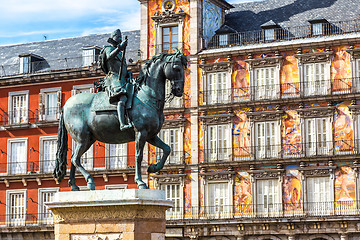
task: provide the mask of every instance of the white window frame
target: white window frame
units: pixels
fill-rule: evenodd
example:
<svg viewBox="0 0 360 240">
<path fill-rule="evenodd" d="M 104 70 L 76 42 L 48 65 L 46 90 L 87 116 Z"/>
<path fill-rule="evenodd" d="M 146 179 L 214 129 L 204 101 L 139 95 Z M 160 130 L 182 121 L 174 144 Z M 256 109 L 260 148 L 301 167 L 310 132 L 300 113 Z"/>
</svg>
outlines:
<svg viewBox="0 0 360 240">
<path fill-rule="evenodd" d="M 334 192 L 333 180 L 329 175 L 327 176 L 319 176 L 307 177 L 306 180 L 306 202 L 305 208 L 308 213 L 308 214 L 317 216 L 326 215 L 332 214 L 332 213 L 334 209 L 334 198 L 333 200 Z M 329 187 L 327 189 L 326 196 L 323 197 L 325 201 L 317 202 L 311 202 L 310 199 L 313 195 L 310 198 L 310 191 L 309 186 L 314 187 L 314 185 L 312 181 L 312 179 L 325 179 L 327 180 L 327 184 L 328 186 L 325 185 L 325 190 L 326 192 L 326 187 Z M 314 189 L 314 191 L 321 195 L 321 189 Z"/>
<path fill-rule="evenodd" d="M 359 92 L 360 90 L 360 58 L 356 58 L 358 59 L 355 59 L 354 63 L 353 70 L 355 73 L 354 75 L 353 73 L 353 77 L 355 77 L 355 80 L 353 81 L 353 85 L 355 85 L 355 89 L 353 89 L 357 92 Z"/>
<path fill-rule="evenodd" d="M 178 47 L 180 51 L 182 50 L 183 36 L 183 27 L 184 23 L 183 19 L 179 19 L 179 20 L 173 22 L 167 23 L 161 23 L 155 22 L 155 40 L 156 50 L 155 54 L 161 53 L 162 51 L 163 38 L 162 33 L 164 27 L 172 27 L 177 26 L 178 28 Z"/>
<path fill-rule="evenodd" d="M 205 190 L 205 194 L 204 198 L 205 202 L 205 210 L 207 217 L 211 219 L 215 218 L 228 218 L 233 215 L 232 214 L 232 208 L 233 190 L 232 192 L 233 185 L 232 181 L 207 181 L 206 183 Z M 214 185 L 212 184 L 224 184 L 227 188 L 226 190 L 225 188 L 223 193 L 227 194 L 227 195 L 224 202 L 217 205 L 211 206 L 211 204 L 213 201 L 212 197 L 224 197 L 219 194 L 218 195 L 210 192 L 210 185 Z"/>
<path fill-rule="evenodd" d="M 258 121 L 254 123 L 255 129 L 254 128 L 255 138 L 255 146 L 256 150 L 255 151 L 256 159 L 278 158 L 280 155 L 281 145 L 280 147 L 281 139 L 281 129 L 280 131 L 281 124 L 281 120 L 276 120 L 274 121 Z M 273 124 L 274 128 L 274 132 L 273 136 L 269 134 L 272 131 L 268 129 Z M 260 136 L 259 131 L 260 128 L 260 131 L 263 126 L 264 136 Z M 263 138 L 262 143 L 260 142 L 259 144 L 259 139 L 262 140 L 259 138 Z M 274 142 L 272 143 L 270 138 L 274 138 Z"/>
<path fill-rule="evenodd" d="M 178 164 L 182 164 L 184 159 L 183 145 L 183 137 L 184 131 L 183 127 L 178 127 L 174 128 L 162 128 L 158 135 L 165 143 L 171 147 L 171 151 L 169 155 L 165 164 L 168 165 Z M 177 131 L 177 136 L 175 136 L 177 139 L 177 144 L 175 143 L 171 143 L 170 138 L 171 138 L 170 133 L 175 131 Z M 160 157 L 162 157 L 162 151 L 160 148 L 156 148 L 156 162 L 160 161 Z M 173 149 L 172 145 L 177 145 L 179 149 Z"/>
<path fill-rule="evenodd" d="M 58 120 L 60 115 L 61 105 L 61 97 L 62 93 L 61 91 L 61 87 L 56 87 L 54 88 L 50 88 L 40 89 L 39 100 L 39 120 L 50 121 Z M 51 108 L 55 108 L 53 110 L 49 110 L 49 104 L 47 100 L 47 95 L 50 94 L 56 94 L 56 106 L 55 106 Z M 54 115 L 50 113 L 55 112 Z"/>
<path fill-rule="evenodd" d="M 183 97 L 177 97 L 175 96 L 171 101 L 171 102 L 166 101 L 165 104 L 164 108 L 179 108 L 183 107 Z M 171 86 L 171 82 L 167 80 L 165 82 L 165 95 L 168 96 L 171 92 L 172 91 Z"/>
<path fill-rule="evenodd" d="M 161 28 L 161 51 L 164 52 L 172 52 L 174 49 L 172 45 L 171 44 L 171 49 L 169 45 L 169 50 L 164 50 L 163 32 L 164 28 L 170 28 L 177 27 L 177 32 L 178 30 L 177 35 L 178 39 L 177 44 L 177 49 L 181 50 L 180 51 L 182 50 L 178 48 L 181 46 L 179 40 L 180 36 L 179 35 L 180 30 L 179 28 L 179 24 L 171 24 L 169 25 L 162 25 Z M 169 42 L 169 44 L 176 43 L 174 42 Z M 171 31 L 170 29 L 169 31 Z"/>
<path fill-rule="evenodd" d="M 256 214 L 259 216 L 264 217 L 268 217 L 279 216 L 279 215 L 282 210 L 282 206 L 281 187 L 278 178 L 274 178 L 270 179 L 256 179 L 255 187 L 256 197 Z M 274 188 L 274 192 L 273 198 L 275 198 L 272 203 L 269 204 L 267 199 L 267 203 L 263 203 L 264 202 L 264 198 L 260 200 L 259 194 L 259 190 L 261 189 L 263 193 L 269 193 L 265 191 L 267 190 L 265 189 L 267 188 L 263 189 L 260 187 L 264 184 L 260 184 L 260 180 L 263 183 L 269 184 L 271 180 L 272 184 L 273 182 L 272 186 L 276 186 Z M 259 202 L 263 202 L 261 206 Z M 266 194 L 260 194 L 263 196 Z"/>
<path fill-rule="evenodd" d="M 29 110 L 29 90 L 23 90 L 25 91 L 21 91 L 9 92 L 8 98 L 9 120 L 9 124 L 27 124 L 29 120 L 28 112 Z M 13 101 L 13 97 L 19 96 L 21 95 L 25 95 L 25 102 L 26 100 L 25 107 L 26 109 L 24 110 L 25 112 L 23 117 L 21 113 L 21 118 L 24 118 L 23 122 L 20 118 L 19 123 L 18 123 L 16 119 L 14 122 L 14 116 Z"/>
<path fill-rule="evenodd" d="M 112 170 L 125 169 L 128 167 L 128 144 L 126 143 L 122 144 L 120 144 L 124 146 L 125 150 L 121 156 L 111 156 L 111 152 L 110 154 L 111 149 L 110 149 L 112 145 L 117 145 L 115 144 L 107 144 L 105 145 L 106 153 L 105 151 L 106 163 L 106 169 Z M 121 157 L 122 161 L 123 161 L 125 157 L 125 162 L 120 167 L 119 164 L 118 159 L 116 159 L 116 166 L 114 167 L 112 167 L 112 163 L 113 165 L 114 163 L 111 158 L 119 158 L 117 157 Z"/>
<path fill-rule="evenodd" d="M 230 123 L 226 123 L 222 124 L 210 124 L 206 126 L 206 131 L 204 134 L 205 138 L 204 139 L 204 146 L 206 150 L 204 153 L 204 160 L 208 162 L 227 162 L 232 161 L 232 124 Z M 219 127 L 224 127 L 226 132 L 224 133 L 225 139 L 220 139 L 222 140 L 216 139 L 214 140 L 211 135 L 212 128 L 215 128 L 217 137 L 218 137 L 219 131 Z M 219 142 L 222 146 L 223 143 L 225 146 L 221 148 L 219 148 L 219 147 Z M 217 149 L 213 149 L 212 145 L 215 144 Z M 224 140 L 226 140 L 225 144 L 224 143 Z M 228 134 L 225 133 L 228 132 Z"/>
<path fill-rule="evenodd" d="M 105 185 L 105 190 L 117 190 L 128 189 L 128 185 L 126 184 L 116 184 L 114 185 Z"/>
<path fill-rule="evenodd" d="M 83 84 L 81 85 L 74 85 L 72 91 L 71 89 L 71 94 L 72 96 L 82 92 L 85 91 L 86 93 L 88 89 L 90 93 L 94 93 L 95 92 L 94 85 L 92 84 Z"/>
<path fill-rule="evenodd" d="M 203 100 L 205 105 L 219 104 L 223 103 L 227 103 L 231 102 L 232 95 L 231 82 L 231 73 L 228 71 L 223 71 L 221 72 L 207 72 L 204 78 L 204 91 L 206 95 Z M 221 76 L 221 84 L 219 81 L 219 76 Z M 216 80 L 213 79 L 215 78 Z"/>
<path fill-rule="evenodd" d="M 81 160 L 80 161 L 82 166 L 88 171 L 93 171 L 94 169 L 94 144 L 92 144 L 90 148 L 81 156 Z M 91 154 L 91 156 L 87 158 L 90 159 L 91 162 L 86 164 L 84 164 L 84 157 L 85 153 L 87 153 Z M 72 151 L 74 151 L 76 142 L 73 139 L 72 142 Z"/>
<path fill-rule="evenodd" d="M 303 81 L 304 87 L 304 95 L 307 96 L 321 95 L 325 95 L 329 94 L 331 90 L 330 85 L 330 70 L 328 67 L 326 62 L 318 62 L 314 63 L 308 63 L 304 64 L 303 68 L 304 72 L 304 77 Z M 321 72 L 318 74 L 316 73 L 316 69 L 323 69 L 323 75 Z M 308 72 L 311 67 L 312 69 L 310 75 Z M 308 76 L 311 76 L 310 80 L 309 81 Z"/>
<path fill-rule="evenodd" d="M 333 146 L 332 119 L 331 117 L 315 117 L 311 118 L 304 118 L 305 133 L 304 131 L 305 137 L 305 146 L 306 155 L 309 156 L 324 155 L 328 155 L 332 153 Z M 325 137 L 326 139 L 325 144 L 323 141 L 319 141 L 319 137 L 323 139 L 323 132 L 318 132 L 321 123 L 325 125 L 325 129 L 326 133 Z M 309 132 L 311 127 L 315 128 L 313 133 Z M 311 139 L 316 139 L 315 142 Z"/>
<path fill-rule="evenodd" d="M 311 30 L 312 32 L 311 31 L 312 36 L 319 36 L 324 35 L 324 23 L 312 23 L 311 26 Z"/>
<path fill-rule="evenodd" d="M 26 213 L 27 207 L 27 190 L 25 189 L 18 189 L 16 190 L 7 190 L 6 193 L 6 204 L 7 202 L 6 211 L 6 221 L 7 225 L 12 226 L 23 226 L 26 224 L 26 220 L 27 212 Z M 10 196 L 13 194 L 23 194 L 24 196 L 24 206 L 23 213 L 21 213 L 25 215 L 17 219 L 16 218 L 14 223 L 13 220 L 11 216 L 11 209 L 10 211 L 11 205 L 11 201 Z"/>
<path fill-rule="evenodd" d="M 219 46 L 225 46 L 229 44 L 229 34 L 219 34 L 218 36 L 219 42 Z"/>
<path fill-rule="evenodd" d="M 31 66 L 32 68 L 31 64 L 32 64 L 31 60 L 31 56 L 21 56 L 23 57 L 19 57 L 19 73 L 22 74 L 26 74 L 31 73 Z M 27 59 L 27 69 L 24 68 L 25 65 L 24 62 L 25 59 Z"/>
<path fill-rule="evenodd" d="M 280 86 L 279 81 L 280 77 L 279 72 L 277 66 L 268 66 L 270 67 L 266 67 L 256 68 L 254 70 L 254 79 L 253 83 L 254 89 L 254 96 L 255 100 L 272 99 L 278 99 L 280 96 Z M 274 76 L 272 78 L 266 77 L 267 73 Z M 268 80 L 273 81 L 273 84 L 268 84 Z"/>
<path fill-rule="evenodd" d="M 275 30 L 277 29 L 273 28 L 268 28 L 264 29 L 264 40 L 267 41 L 274 41 L 276 38 L 276 32 Z"/>
<path fill-rule="evenodd" d="M 165 191 L 165 196 L 167 200 L 170 200 L 174 201 L 174 207 L 167 210 L 166 213 L 166 219 L 168 220 L 177 219 L 181 219 L 184 211 L 184 188 L 182 183 L 174 183 L 172 184 L 161 184 L 160 187 L 161 190 Z M 168 192 L 167 190 L 168 186 L 178 186 L 179 196 L 174 198 L 178 200 L 178 204 L 173 200 L 173 196 L 170 198 L 168 198 Z"/>
<path fill-rule="evenodd" d="M 12 139 L 8 139 L 8 148 L 7 153 L 8 151 L 7 158 L 7 163 L 8 175 L 22 175 L 27 174 L 28 170 L 28 138 L 10 138 Z M 21 162 L 21 166 L 23 164 L 25 165 L 21 167 L 25 167 L 25 168 L 24 172 L 18 173 L 11 173 L 13 172 L 12 168 L 13 170 L 12 156 L 12 149 L 11 144 L 13 143 L 17 143 L 19 142 L 24 142 L 25 144 L 25 162 Z"/>
<path fill-rule="evenodd" d="M 95 61 L 95 48 L 83 48 L 82 51 L 82 66 L 84 67 L 91 66 Z"/>
<path fill-rule="evenodd" d="M 43 202 L 43 193 L 54 193 L 54 194 L 60 191 L 60 188 L 58 187 L 56 188 L 39 188 L 38 191 L 38 209 L 39 217 L 38 215 L 39 224 L 53 224 L 53 215 L 51 211 L 47 210 L 46 209 L 44 213 L 44 209 L 47 207 L 43 204 L 45 204 L 45 202 Z"/>
<path fill-rule="evenodd" d="M 40 161 L 39 166 L 41 174 L 42 173 L 52 173 L 52 171 L 48 172 L 45 171 L 44 162 L 44 141 L 57 141 L 57 136 L 44 136 L 40 137 Z M 56 151 L 55 153 L 54 166 L 55 168 L 56 156 Z M 51 167 L 51 164 L 50 165 Z"/>
</svg>

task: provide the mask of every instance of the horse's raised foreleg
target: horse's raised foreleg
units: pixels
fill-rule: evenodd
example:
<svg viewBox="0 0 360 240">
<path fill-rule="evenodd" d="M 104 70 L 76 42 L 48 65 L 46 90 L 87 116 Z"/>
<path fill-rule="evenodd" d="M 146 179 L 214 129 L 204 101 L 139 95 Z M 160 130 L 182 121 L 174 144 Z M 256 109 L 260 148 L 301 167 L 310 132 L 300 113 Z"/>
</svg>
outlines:
<svg viewBox="0 0 360 240">
<path fill-rule="evenodd" d="M 76 146 L 73 152 L 71 159 L 72 167 L 71 165 L 70 176 L 73 169 L 73 175 L 75 175 L 75 168 L 77 168 L 85 178 L 87 182 L 87 187 L 91 190 L 95 190 L 95 184 L 93 179 L 89 172 L 81 165 L 81 157 L 90 147 L 95 141 L 91 140 L 93 141 L 88 141 L 84 143 L 80 143 L 76 144 Z M 76 188 L 77 187 L 75 183 L 75 176 L 73 182 L 74 188 Z M 70 183 L 70 177 L 69 179 L 69 185 Z M 73 190 L 73 186 L 71 186 L 72 188 Z"/>
<path fill-rule="evenodd" d="M 146 189 L 148 188 L 145 182 L 142 181 L 141 170 L 141 163 L 143 159 L 143 151 L 146 141 L 146 133 L 144 132 L 137 132 L 135 133 L 136 137 L 135 142 L 136 147 L 136 151 L 135 155 L 136 159 L 135 176 L 135 183 L 137 183 L 139 189 Z"/>
<path fill-rule="evenodd" d="M 163 150 L 163 155 L 161 159 L 158 163 L 154 164 L 151 164 L 148 168 L 148 172 L 150 173 L 154 173 L 160 171 L 164 166 L 166 160 L 169 155 L 171 150 L 170 146 L 165 143 L 157 136 L 154 137 L 148 140 L 149 143 Z"/>
</svg>

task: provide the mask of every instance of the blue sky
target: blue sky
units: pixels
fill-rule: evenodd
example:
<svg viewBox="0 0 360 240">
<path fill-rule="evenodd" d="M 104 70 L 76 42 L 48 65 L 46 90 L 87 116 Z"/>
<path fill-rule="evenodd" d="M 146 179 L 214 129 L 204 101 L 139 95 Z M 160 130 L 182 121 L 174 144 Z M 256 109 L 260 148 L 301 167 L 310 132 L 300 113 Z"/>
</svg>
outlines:
<svg viewBox="0 0 360 240">
<path fill-rule="evenodd" d="M 0 45 L 39 41 L 45 40 L 45 35 L 48 40 L 62 38 L 79 36 L 100 33 L 105 33 L 110 32 L 119 27 L 122 31 L 129 30 L 136 30 L 140 28 L 140 3 L 136 0 L 59 0 L 0 0 L 1 7 L 0 12 Z M 255 0 L 228 0 L 229 3 L 237 3 Z"/>
</svg>

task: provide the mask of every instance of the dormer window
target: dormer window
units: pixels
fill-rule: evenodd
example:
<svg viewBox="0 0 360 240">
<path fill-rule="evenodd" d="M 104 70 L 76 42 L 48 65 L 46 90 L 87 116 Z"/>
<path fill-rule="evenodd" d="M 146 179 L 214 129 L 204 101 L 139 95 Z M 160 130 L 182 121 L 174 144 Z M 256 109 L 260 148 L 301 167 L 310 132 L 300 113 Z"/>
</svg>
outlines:
<svg viewBox="0 0 360 240">
<path fill-rule="evenodd" d="M 264 41 L 273 41 L 277 39 L 277 32 L 280 27 L 280 26 L 275 23 L 275 22 L 271 20 L 265 23 L 266 24 L 261 25 L 261 27 L 263 30 L 263 37 Z"/>
<path fill-rule="evenodd" d="M 84 47 L 82 53 L 82 66 L 90 66 L 94 64 L 98 59 L 98 57 L 100 53 L 101 48 L 100 48 L 96 46 L 92 46 L 88 47 Z"/>
<path fill-rule="evenodd" d="M 223 34 L 219 35 L 219 45 L 222 46 L 230 44 L 228 43 L 228 39 L 229 35 L 227 34 Z"/>
<path fill-rule="evenodd" d="M 19 72 L 20 74 L 24 74 L 34 72 L 40 69 L 41 69 L 41 64 L 44 60 L 43 58 L 34 54 L 23 54 L 19 55 Z"/>
<path fill-rule="evenodd" d="M 275 29 L 271 28 L 273 29 L 264 29 L 264 36 L 266 41 L 271 41 L 275 40 Z"/>
<path fill-rule="evenodd" d="M 328 21 L 325 19 L 317 19 L 313 20 L 310 20 L 309 22 L 311 25 L 311 35 L 313 36 L 317 36 L 324 35 L 326 31 L 325 28 L 325 27 L 329 25 Z"/>
</svg>

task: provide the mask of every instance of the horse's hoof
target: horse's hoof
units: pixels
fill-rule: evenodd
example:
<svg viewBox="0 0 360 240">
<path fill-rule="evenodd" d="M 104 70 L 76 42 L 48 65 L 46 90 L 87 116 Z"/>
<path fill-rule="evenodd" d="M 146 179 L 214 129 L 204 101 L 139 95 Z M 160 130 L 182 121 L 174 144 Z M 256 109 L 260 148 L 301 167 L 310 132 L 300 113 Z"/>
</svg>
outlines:
<svg viewBox="0 0 360 240">
<path fill-rule="evenodd" d="M 155 173 L 159 170 L 157 170 L 157 165 L 153 164 L 151 164 L 148 168 L 147 172 L 150 173 Z"/>
<path fill-rule="evenodd" d="M 87 183 L 87 188 L 90 190 L 95 190 L 95 184 L 93 183 Z"/>
<path fill-rule="evenodd" d="M 80 188 L 79 187 L 75 185 L 76 186 L 71 186 L 71 191 L 80 191 Z"/>
<path fill-rule="evenodd" d="M 148 189 L 147 185 L 144 183 L 142 183 L 138 185 L 138 189 Z"/>
</svg>

